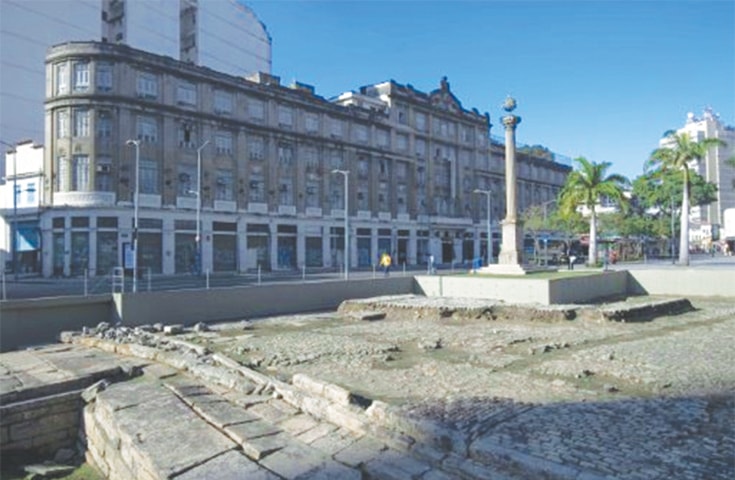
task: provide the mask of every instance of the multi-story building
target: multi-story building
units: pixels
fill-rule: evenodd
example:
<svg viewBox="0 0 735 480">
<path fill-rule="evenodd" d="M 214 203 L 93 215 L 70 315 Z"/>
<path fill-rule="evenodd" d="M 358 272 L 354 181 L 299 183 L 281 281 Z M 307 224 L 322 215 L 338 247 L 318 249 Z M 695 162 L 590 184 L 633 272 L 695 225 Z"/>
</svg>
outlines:
<svg viewBox="0 0 735 480">
<path fill-rule="evenodd" d="M 690 238 L 695 243 L 708 243 L 712 238 L 713 229 L 717 230 L 723 226 L 724 219 L 723 212 L 729 208 L 735 208 L 735 166 L 728 163 L 728 159 L 735 158 L 735 127 L 723 124 L 718 116 L 708 107 L 700 118 L 691 113 L 688 114 L 685 126 L 677 130 L 677 134 L 687 133 L 693 141 L 700 141 L 707 138 L 717 138 L 725 142 L 725 146 L 719 146 L 709 149 L 705 157 L 700 160 L 691 162 L 690 169 L 694 170 L 706 180 L 717 186 L 717 200 L 709 205 L 699 206 L 692 206 L 690 214 Z M 660 146 L 666 146 L 666 139 L 661 139 Z"/>
<path fill-rule="evenodd" d="M 43 175 L 43 164 L 44 148 L 29 141 L 22 141 L 6 152 L 5 157 L 4 185 L 0 185 L 0 255 L 0 267 L 19 273 L 40 273 L 41 263 L 40 206 L 44 204 Z"/>
<path fill-rule="evenodd" d="M 259 72 L 271 73 L 271 39 L 264 24 L 260 22 L 252 10 L 236 0 L 101 0 L 102 41 L 128 45 L 138 49 L 149 51 L 233 75 L 248 75 Z"/>
<path fill-rule="evenodd" d="M 139 268 L 168 274 L 190 272 L 195 262 L 198 211 L 201 217 L 202 269 L 212 271 L 244 271 L 260 267 L 266 269 L 341 267 L 344 247 L 344 212 L 347 205 L 349 224 L 349 257 L 352 268 L 373 266 L 382 251 L 392 252 L 399 265 L 423 263 L 430 252 L 438 262 L 462 261 L 480 255 L 486 248 L 486 200 L 472 193 L 474 189 L 492 190 L 494 223 L 504 214 L 503 146 L 489 141 L 490 116 L 463 107 L 443 79 L 439 88 L 427 94 L 392 81 L 365 87 L 328 102 L 305 84 L 281 85 L 278 77 L 261 73 L 245 79 L 118 44 L 88 42 L 57 45 L 47 55 L 45 187 L 49 206 L 41 221 L 44 247 L 52 254 L 43 272 L 106 274 L 119 264 L 133 237 L 135 189 L 138 185 Z M 554 198 L 570 170 L 567 165 L 519 154 L 520 208 Z"/>
<path fill-rule="evenodd" d="M 248 75 L 260 71 L 271 73 L 271 39 L 265 27 L 251 10 L 235 0 L 55 0 L 42 2 L 24 1 L 0 2 L 2 25 L 0 29 L 0 59 L 2 63 L 0 78 L 3 93 L 0 97 L 0 109 L 3 113 L 3 121 L 0 125 L 0 139 L 9 142 L 31 138 L 40 141 L 44 135 L 43 127 L 45 79 L 44 60 L 48 46 L 68 41 L 104 41 L 117 44 L 122 43 L 137 48 L 235 75 Z M 80 81 L 84 82 L 84 71 L 79 71 Z M 0 172 L 4 158 L 0 155 Z"/>
</svg>

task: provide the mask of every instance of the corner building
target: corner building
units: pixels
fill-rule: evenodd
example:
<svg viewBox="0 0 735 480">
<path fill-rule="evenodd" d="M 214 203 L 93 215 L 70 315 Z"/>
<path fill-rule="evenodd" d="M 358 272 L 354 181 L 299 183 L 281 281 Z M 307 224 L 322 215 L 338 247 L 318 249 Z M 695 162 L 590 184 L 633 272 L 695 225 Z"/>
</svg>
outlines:
<svg viewBox="0 0 735 480">
<path fill-rule="evenodd" d="M 346 93 L 331 101 L 314 94 L 314 88 L 297 82 L 290 86 L 281 85 L 278 77 L 262 73 L 244 79 L 118 44 L 75 41 L 50 48 L 46 60 L 44 190 L 47 204 L 41 219 L 44 276 L 51 273 L 105 275 L 123 262 L 123 253 L 132 241 L 136 176 L 139 180 L 139 269 L 163 274 L 190 273 L 195 262 L 197 195 L 201 195 L 202 269 L 214 272 L 245 272 L 255 269 L 342 268 L 345 203 L 348 199 L 350 267 L 371 267 L 383 251 L 391 252 L 398 264 L 424 264 L 431 253 L 439 264 L 468 261 L 487 252 L 486 220 L 488 215 L 485 196 L 473 194 L 474 189 L 492 190 L 493 229 L 504 214 L 503 146 L 489 141 L 490 117 L 462 107 L 445 78 L 430 94 L 390 81 Z M 569 166 L 519 153 L 520 208 L 555 198 L 569 171 Z M 139 140 L 139 166 L 136 171 L 136 149 L 125 142 Z M 343 177 L 332 170 L 349 170 L 347 193 Z"/>
</svg>

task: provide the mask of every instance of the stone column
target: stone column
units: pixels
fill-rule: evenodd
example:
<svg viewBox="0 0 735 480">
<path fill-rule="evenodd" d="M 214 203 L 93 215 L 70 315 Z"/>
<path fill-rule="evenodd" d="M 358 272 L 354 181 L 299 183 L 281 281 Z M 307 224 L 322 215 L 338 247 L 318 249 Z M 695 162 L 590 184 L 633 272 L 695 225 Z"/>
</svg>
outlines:
<svg viewBox="0 0 735 480">
<path fill-rule="evenodd" d="M 522 118 L 511 113 L 516 107 L 516 101 L 511 97 L 507 97 L 503 107 L 508 114 L 501 118 L 505 129 L 505 169 L 506 191 L 506 215 L 502 223 L 502 242 L 498 260 L 498 264 L 485 267 L 480 271 L 490 273 L 515 275 L 524 274 L 532 270 L 530 267 L 522 265 L 522 245 L 523 235 L 522 226 L 519 220 L 517 201 L 517 188 L 515 131 Z"/>
<path fill-rule="evenodd" d="M 505 166 L 506 188 L 506 216 L 502 223 L 502 244 L 498 263 L 502 265 L 519 265 L 521 261 L 522 241 L 522 231 L 518 222 L 517 201 L 517 181 L 515 151 L 515 131 L 522 118 L 511 113 L 517 107 L 514 98 L 508 97 L 503 108 L 509 113 L 501 119 L 505 128 Z"/>
</svg>

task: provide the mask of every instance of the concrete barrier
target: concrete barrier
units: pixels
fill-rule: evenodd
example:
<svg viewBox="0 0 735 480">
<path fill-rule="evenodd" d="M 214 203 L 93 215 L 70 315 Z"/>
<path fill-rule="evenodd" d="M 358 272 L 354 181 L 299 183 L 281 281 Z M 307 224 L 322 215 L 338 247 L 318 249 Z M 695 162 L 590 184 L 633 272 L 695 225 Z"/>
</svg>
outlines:
<svg viewBox="0 0 735 480">
<path fill-rule="evenodd" d="M 608 271 L 594 274 L 582 273 L 578 275 L 552 279 L 544 278 L 535 279 L 532 275 L 524 277 L 447 276 L 416 276 L 418 290 L 426 296 L 468 298 L 478 298 L 502 301 L 508 303 L 536 303 L 544 305 L 578 303 L 585 303 L 599 299 L 625 295 L 628 283 L 626 271 Z"/>
<path fill-rule="evenodd" d="M 42 344 L 55 343 L 60 332 L 66 330 L 80 330 L 84 326 L 94 326 L 103 321 L 111 321 L 113 303 L 109 294 L 84 297 L 77 296 L 14 300 L 0 302 L 0 351 L 7 351 L 29 346 Z"/>
<path fill-rule="evenodd" d="M 678 268 L 673 267 L 664 269 L 644 269 L 628 270 L 628 284 L 627 289 L 630 294 L 668 295 L 690 297 L 724 297 L 735 298 L 735 270 L 722 268 L 714 269 L 706 269 L 698 268 L 694 269 L 682 267 Z"/>
<path fill-rule="evenodd" d="M 200 322 L 220 321 L 336 309 L 342 301 L 352 298 L 365 298 L 384 295 L 406 294 L 414 292 L 414 277 L 391 277 L 375 279 L 305 283 L 283 283 L 260 286 L 221 288 L 206 290 L 180 290 L 176 291 L 114 294 L 114 316 L 128 326 L 158 323 L 191 325 Z"/>
</svg>

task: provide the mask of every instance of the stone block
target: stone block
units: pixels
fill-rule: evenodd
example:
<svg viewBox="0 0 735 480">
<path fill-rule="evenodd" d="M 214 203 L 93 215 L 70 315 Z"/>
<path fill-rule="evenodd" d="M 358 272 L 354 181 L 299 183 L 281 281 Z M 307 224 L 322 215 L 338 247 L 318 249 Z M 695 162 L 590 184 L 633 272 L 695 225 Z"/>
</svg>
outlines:
<svg viewBox="0 0 735 480">
<path fill-rule="evenodd" d="M 326 383 L 316 379 L 314 379 L 304 374 L 295 374 L 292 378 L 292 382 L 294 386 L 314 395 L 323 396 L 324 390 L 326 386 Z"/>
<path fill-rule="evenodd" d="M 237 443 L 242 444 L 248 440 L 260 437 L 277 434 L 282 431 L 277 427 L 269 423 L 259 420 L 240 424 L 230 425 L 224 428 L 225 433 Z"/>
<path fill-rule="evenodd" d="M 94 401 L 99 393 L 100 392 L 105 390 L 109 386 L 109 382 L 103 379 L 86 388 L 81 394 L 82 399 L 87 403 Z"/>
<path fill-rule="evenodd" d="M 354 467 L 370 462 L 379 456 L 387 449 L 386 445 L 370 437 L 364 437 L 359 439 L 339 452 L 334 456 L 335 460 Z"/>
<path fill-rule="evenodd" d="M 204 402 L 200 401 L 200 397 L 194 397 L 193 407 L 205 420 L 221 429 L 229 425 L 254 421 L 259 418 L 240 407 L 233 405 L 226 401 Z"/>
<path fill-rule="evenodd" d="M 331 422 L 343 428 L 359 434 L 364 434 L 366 430 L 366 423 L 367 419 L 359 412 L 353 411 L 347 408 L 337 405 L 329 405 L 326 410 L 326 419 Z"/>
<path fill-rule="evenodd" d="M 272 401 L 267 403 L 260 403 L 249 408 L 248 411 L 272 423 L 277 423 L 285 420 L 292 416 L 292 413 L 285 412 L 272 404 Z"/>
<path fill-rule="evenodd" d="M 321 437 L 309 443 L 310 446 L 318 450 L 331 457 L 348 447 L 361 437 L 347 430 L 341 429 L 337 429 L 337 430 Z M 311 431 L 304 434 L 308 435 Z M 299 437 L 301 439 L 303 435 Z"/>
<path fill-rule="evenodd" d="M 321 423 L 313 428 L 301 434 L 297 435 L 297 439 L 307 444 L 310 444 L 336 431 L 337 427 L 331 424 L 327 423 Z"/>
<path fill-rule="evenodd" d="M 325 455 L 317 450 L 305 445 L 294 442 L 291 442 L 283 448 L 264 458 L 260 463 L 265 467 L 282 477 L 292 479 L 296 478 L 318 468 L 329 460 Z"/>
<path fill-rule="evenodd" d="M 246 440 L 241 443 L 242 450 L 248 457 L 259 461 L 271 454 L 285 447 L 288 443 L 289 439 L 283 434 L 277 434 L 273 435 L 263 436 Z"/>
<path fill-rule="evenodd" d="M 166 335 L 174 335 L 183 333 L 184 330 L 183 325 L 179 324 L 174 324 L 170 325 L 165 325 L 163 328 L 163 333 Z"/>
<path fill-rule="evenodd" d="M 296 436 L 309 430 L 315 427 L 321 423 L 308 415 L 302 414 L 298 414 L 279 423 L 278 426 L 284 431 L 294 436 Z"/>
<path fill-rule="evenodd" d="M 229 480 L 239 480 L 243 479 L 254 480 L 279 480 L 277 476 L 257 464 L 241 453 L 236 451 L 229 451 L 221 455 L 207 461 L 176 477 L 176 480 L 199 480 L 206 479 Z"/>
<path fill-rule="evenodd" d="M 350 468 L 337 462 L 328 460 L 324 463 L 305 473 L 294 478 L 297 480 L 362 480 L 362 474 L 359 470 Z"/>
<path fill-rule="evenodd" d="M 344 406 L 348 406 L 352 399 L 352 395 L 350 391 L 341 387 L 337 385 L 331 384 L 326 384 L 324 387 L 323 394 L 326 399 L 330 401 L 338 404 Z"/>
</svg>

